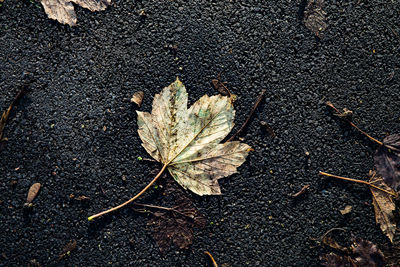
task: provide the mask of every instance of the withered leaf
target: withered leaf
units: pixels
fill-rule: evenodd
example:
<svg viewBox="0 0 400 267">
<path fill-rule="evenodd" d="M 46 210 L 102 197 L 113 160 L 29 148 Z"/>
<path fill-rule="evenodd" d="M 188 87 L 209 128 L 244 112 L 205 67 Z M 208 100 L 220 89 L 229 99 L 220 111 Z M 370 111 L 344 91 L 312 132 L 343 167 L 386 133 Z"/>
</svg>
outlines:
<svg viewBox="0 0 400 267">
<path fill-rule="evenodd" d="M 37 195 L 40 189 L 41 185 L 40 183 L 34 183 L 30 188 L 28 192 L 27 199 L 26 198 L 26 203 L 31 203 Z"/>
<path fill-rule="evenodd" d="M 194 235 L 193 234 L 193 228 L 200 228 L 204 227 L 206 220 L 198 210 L 194 206 L 191 200 L 179 189 L 172 186 L 172 192 L 176 199 L 175 201 L 176 205 L 172 210 L 153 213 L 154 217 L 149 221 L 148 225 L 152 226 L 152 230 L 153 236 L 161 252 L 165 252 L 170 246 L 173 243 L 181 249 L 187 249 L 193 242 Z"/>
<path fill-rule="evenodd" d="M 330 253 L 328 254 L 324 254 L 320 256 L 321 264 L 322 266 L 331 267 L 354 267 L 355 265 L 354 261 L 348 256 L 341 256 L 334 253 Z"/>
<path fill-rule="evenodd" d="M 305 9 L 304 16 L 304 23 L 306 27 L 312 31 L 318 36 L 321 34 L 319 33 L 323 31 L 327 28 L 326 19 L 326 13 L 323 8 L 324 8 L 324 0 L 308 0 L 308 3 Z"/>
<path fill-rule="evenodd" d="M 142 91 L 137 91 L 139 92 L 135 92 L 132 97 L 130 101 L 133 103 L 136 103 L 139 108 L 141 106 L 144 95 L 144 92 Z"/>
<path fill-rule="evenodd" d="M 387 185 L 385 183 L 382 178 L 377 176 L 375 172 L 370 171 L 370 183 L 388 192 L 385 192 L 371 186 L 369 186 L 372 194 L 374 210 L 375 210 L 375 215 L 376 223 L 379 224 L 382 231 L 390 240 L 392 243 L 396 228 L 396 223 L 395 218 L 393 213 L 396 208 L 393 197 L 390 193 L 395 194 L 394 190 Z"/>
<path fill-rule="evenodd" d="M 76 14 L 72 3 L 74 3 L 93 12 L 96 11 L 100 11 L 105 9 L 111 4 L 111 0 L 41 0 L 41 4 L 43 5 L 45 11 L 49 18 L 56 20 L 63 24 L 68 24 L 71 26 L 75 26 L 77 21 Z"/>
<path fill-rule="evenodd" d="M 376 245 L 371 242 L 367 240 L 364 240 L 360 238 L 356 238 L 353 243 L 352 248 L 353 253 L 356 255 L 355 262 L 357 266 L 371 266 L 377 267 L 384 266 L 384 256 L 382 252 L 378 249 Z"/>
<path fill-rule="evenodd" d="M 237 172 L 237 168 L 244 162 L 251 148 L 246 144 L 235 141 L 219 144 L 229 133 L 233 127 L 233 122 L 235 113 L 232 103 L 228 97 L 219 95 L 209 97 L 208 95 L 203 96 L 188 109 L 187 107 L 188 95 L 183 84 L 177 79 L 174 83 L 163 89 L 161 93 L 155 95 L 153 102 L 152 113 L 137 111 L 138 115 L 139 135 L 142 141 L 142 145 L 153 158 L 164 164 L 164 168 L 167 168 L 173 177 L 183 188 L 188 189 L 199 195 L 215 195 L 222 194 L 217 180 Z"/>
<path fill-rule="evenodd" d="M 374 159 L 375 163 L 375 167 L 379 175 L 383 177 L 385 183 L 395 190 L 396 192 L 400 192 L 400 134 L 394 134 L 386 137 L 383 141 L 383 145 L 378 148 L 375 154 Z"/>
</svg>

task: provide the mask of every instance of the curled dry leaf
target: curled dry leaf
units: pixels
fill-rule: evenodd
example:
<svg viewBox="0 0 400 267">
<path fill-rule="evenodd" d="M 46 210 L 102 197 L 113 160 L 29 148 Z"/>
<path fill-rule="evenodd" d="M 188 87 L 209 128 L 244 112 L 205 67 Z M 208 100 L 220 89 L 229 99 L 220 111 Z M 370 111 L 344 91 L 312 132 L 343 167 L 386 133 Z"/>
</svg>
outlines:
<svg viewBox="0 0 400 267">
<path fill-rule="evenodd" d="M 142 91 L 137 91 L 139 92 L 135 92 L 132 97 L 130 101 L 133 103 L 136 103 L 139 107 L 141 106 L 144 95 L 144 92 Z"/>
<path fill-rule="evenodd" d="M 98 11 L 104 10 L 111 4 L 111 0 L 41 0 L 41 4 L 43 5 L 45 11 L 49 18 L 56 20 L 63 24 L 68 24 L 71 26 L 75 26 L 77 21 L 76 14 L 72 3 L 74 3 L 93 12 Z"/>
<path fill-rule="evenodd" d="M 163 163 L 173 177 L 183 188 L 188 189 L 199 195 L 215 195 L 222 194 L 217 180 L 237 172 L 237 168 L 244 162 L 251 148 L 246 144 L 235 141 L 219 144 L 229 133 L 234 125 L 234 118 L 235 112 L 229 97 L 218 95 L 209 97 L 208 95 L 203 96 L 188 109 L 187 107 L 188 95 L 183 84 L 178 79 L 154 97 L 152 113 L 137 111 L 138 115 L 139 135 L 147 152 L 156 160 Z"/>
<path fill-rule="evenodd" d="M 385 183 L 395 190 L 396 192 L 400 192 L 400 134 L 394 134 L 386 137 L 383 141 L 383 145 L 378 148 L 374 156 L 375 166 L 378 174 L 383 177 Z"/>
<path fill-rule="evenodd" d="M 28 192 L 27 199 L 26 198 L 26 203 L 31 203 L 37 195 L 40 189 L 41 185 L 40 183 L 34 183 L 30 188 Z"/>
<path fill-rule="evenodd" d="M 324 6 L 324 1 L 322 0 L 308 0 L 308 3 L 305 9 L 304 16 L 304 22 L 305 26 L 316 34 L 316 36 L 320 36 L 320 32 L 324 31 L 327 27 L 326 20 L 326 12 L 323 10 Z"/>
<path fill-rule="evenodd" d="M 396 208 L 393 198 L 393 195 L 385 192 L 386 191 L 394 194 L 396 193 L 387 185 L 385 183 L 382 178 L 377 176 L 375 172 L 370 171 L 370 178 L 369 182 L 374 185 L 385 190 L 385 191 L 380 190 L 371 186 L 370 187 L 371 192 L 373 200 L 373 204 L 375 212 L 376 223 L 379 224 L 382 231 L 390 240 L 392 243 L 396 228 L 396 221 L 393 213 Z"/>
</svg>

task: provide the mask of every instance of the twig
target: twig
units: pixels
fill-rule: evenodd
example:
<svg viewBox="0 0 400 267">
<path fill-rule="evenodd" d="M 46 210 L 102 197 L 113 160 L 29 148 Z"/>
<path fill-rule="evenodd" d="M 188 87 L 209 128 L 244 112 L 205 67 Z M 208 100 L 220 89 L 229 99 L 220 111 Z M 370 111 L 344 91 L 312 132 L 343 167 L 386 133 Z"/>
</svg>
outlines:
<svg viewBox="0 0 400 267">
<path fill-rule="evenodd" d="M 16 106 L 19 100 L 27 93 L 27 89 L 25 88 L 29 85 L 28 84 L 24 84 L 22 87 L 22 88 L 9 106 L 7 110 L 3 112 L 3 113 L 0 120 L 0 141 L 4 140 L 3 139 L 3 131 L 7 122 L 9 116 L 14 106 Z"/>
<path fill-rule="evenodd" d="M 127 201 L 115 207 L 99 213 L 88 217 L 89 222 L 90 221 L 105 214 L 112 212 L 121 208 L 127 205 L 135 200 L 145 192 L 155 182 L 161 177 L 161 175 L 164 171 L 167 168 L 168 164 L 165 164 L 160 171 L 151 182 L 136 195 Z"/>
<path fill-rule="evenodd" d="M 205 250 L 204 254 L 209 256 L 210 259 L 213 265 L 213 267 L 218 267 L 218 265 L 214 259 L 210 252 L 206 251 Z"/>
<path fill-rule="evenodd" d="M 334 178 L 348 181 L 365 184 L 372 187 L 382 191 L 395 197 L 397 197 L 397 195 L 393 193 L 379 187 L 369 182 L 361 180 L 344 177 L 335 175 L 320 171 L 319 174 L 322 175 Z"/>
<path fill-rule="evenodd" d="M 263 98 L 265 94 L 266 90 L 262 90 L 249 114 L 246 120 L 239 130 L 231 137 L 226 141 L 229 142 L 233 140 L 236 136 L 242 132 L 250 120 L 255 111 Z"/>
<path fill-rule="evenodd" d="M 345 120 L 353 127 L 361 133 L 367 137 L 372 141 L 375 142 L 380 145 L 382 145 L 384 144 L 380 141 L 372 137 L 358 127 L 352 122 L 345 117 L 341 117 Z M 334 109 L 339 115 L 342 114 L 332 103 L 328 101 L 326 104 L 328 106 Z"/>
<path fill-rule="evenodd" d="M 138 203 L 132 203 L 135 205 L 151 208 L 158 209 L 160 209 L 168 211 L 172 211 L 177 213 L 181 215 L 192 219 L 192 217 L 183 213 L 179 211 L 175 208 L 171 208 L 159 206 L 146 204 Z"/>
</svg>

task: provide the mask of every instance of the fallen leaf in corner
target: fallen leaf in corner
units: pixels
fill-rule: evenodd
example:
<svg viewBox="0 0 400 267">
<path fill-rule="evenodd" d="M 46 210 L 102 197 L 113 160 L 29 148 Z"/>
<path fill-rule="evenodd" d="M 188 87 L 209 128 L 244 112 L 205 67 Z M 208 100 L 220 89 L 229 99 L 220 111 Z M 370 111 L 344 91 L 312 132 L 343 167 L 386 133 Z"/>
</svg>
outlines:
<svg viewBox="0 0 400 267">
<path fill-rule="evenodd" d="M 45 11 L 49 18 L 56 20 L 63 24 L 68 24 L 71 26 L 75 26 L 77 21 L 76 14 L 72 3 L 74 3 L 93 12 L 96 11 L 100 11 L 104 10 L 111 4 L 111 0 L 41 0 L 41 4 L 43 5 Z"/>
<path fill-rule="evenodd" d="M 375 166 L 379 175 L 383 177 L 385 183 L 395 190 L 396 192 L 400 192 L 400 134 L 394 134 L 386 137 L 383 141 L 383 145 L 379 148 L 377 150 L 374 156 Z"/>
<path fill-rule="evenodd" d="M 393 239 L 396 229 L 396 223 L 395 218 L 393 212 L 396 208 L 392 195 L 376 188 L 370 186 L 371 191 L 373 200 L 373 204 L 375 212 L 376 223 L 379 224 L 382 231 L 390 240 L 393 244 Z M 370 171 L 370 178 L 369 182 L 374 185 L 394 194 L 396 193 L 387 185 L 386 185 L 381 177 L 376 176 L 376 172 Z"/>
<path fill-rule="evenodd" d="M 139 128 L 138 132 L 142 141 L 142 145 L 153 158 L 162 163 L 167 167 L 172 176 L 183 188 L 188 189 L 199 195 L 221 195 L 218 179 L 225 177 L 237 172 L 237 168 L 244 162 L 252 148 L 246 144 L 235 141 L 219 144 L 233 128 L 235 111 L 229 97 L 219 95 L 213 96 L 204 95 L 188 109 L 187 107 L 188 95 L 182 82 L 177 79 L 174 83 L 163 89 L 161 93 L 154 96 L 152 113 L 137 111 Z"/>
</svg>

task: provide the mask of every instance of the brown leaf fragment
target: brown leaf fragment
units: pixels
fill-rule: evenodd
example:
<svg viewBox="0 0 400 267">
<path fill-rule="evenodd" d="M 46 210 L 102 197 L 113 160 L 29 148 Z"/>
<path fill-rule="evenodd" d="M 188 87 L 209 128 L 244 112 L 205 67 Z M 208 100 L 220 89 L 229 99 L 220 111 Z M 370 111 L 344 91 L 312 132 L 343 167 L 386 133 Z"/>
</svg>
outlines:
<svg viewBox="0 0 400 267">
<path fill-rule="evenodd" d="M 314 32 L 316 36 L 320 37 L 320 32 L 324 31 L 327 27 L 326 18 L 326 12 L 323 10 L 324 6 L 324 1 L 322 0 L 309 0 L 307 6 L 305 7 L 304 18 L 304 22 L 305 26 L 313 32 Z"/>
<path fill-rule="evenodd" d="M 348 205 L 346 205 L 344 209 L 340 210 L 340 213 L 343 215 L 345 215 L 351 212 L 352 210 L 352 206 Z"/>
<path fill-rule="evenodd" d="M 367 240 L 364 240 L 360 238 L 356 238 L 353 243 L 352 248 L 353 253 L 357 256 L 354 261 L 355 262 L 357 266 L 368 266 L 379 267 L 384 266 L 384 256 L 382 252 L 378 249 L 376 245 L 371 242 Z"/>
<path fill-rule="evenodd" d="M 353 260 L 348 256 L 341 256 L 334 253 L 330 253 L 328 254 L 324 254 L 320 256 L 321 265 L 323 266 L 330 267 L 352 267 L 356 266 Z"/>
<path fill-rule="evenodd" d="M 378 148 L 374 156 L 375 166 L 377 173 L 383 177 L 385 183 L 395 190 L 396 192 L 400 192 L 400 134 L 394 134 L 386 137 L 383 141 L 383 145 Z"/>
<path fill-rule="evenodd" d="M 71 251 L 75 250 L 77 245 L 77 241 L 75 240 L 70 240 L 67 244 L 63 249 L 59 256 L 58 260 L 60 260 L 65 257 L 65 256 L 70 254 Z"/>
<path fill-rule="evenodd" d="M 29 264 L 28 262 L 28 267 L 42 267 L 42 266 L 36 259 L 31 259 L 33 260 L 30 260 Z"/>
<path fill-rule="evenodd" d="M 133 103 L 137 104 L 138 108 L 139 107 L 141 106 L 144 95 L 144 92 L 142 91 L 137 91 L 139 92 L 135 92 L 132 97 L 130 101 Z"/>
<path fill-rule="evenodd" d="M 31 203 L 37 195 L 40 189 L 41 185 L 40 183 L 34 183 L 30 188 L 28 192 L 27 199 L 26 198 L 26 203 Z"/>
<path fill-rule="evenodd" d="M 311 186 L 308 184 L 306 185 L 304 185 L 301 189 L 301 190 L 296 193 L 292 195 L 291 196 L 291 197 L 296 198 L 304 194 L 309 190 L 307 189 Z"/>
<path fill-rule="evenodd" d="M 86 196 L 83 195 L 73 198 L 78 201 L 90 200 L 90 198 Z"/>
<path fill-rule="evenodd" d="M 219 73 L 217 79 L 213 79 L 211 82 L 216 90 L 221 94 L 225 96 L 231 97 L 232 95 L 230 91 L 227 87 L 227 82 L 222 82 L 221 79 L 221 73 Z"/>
<path fill-rule="evenodd" d="M 393 198 L 394 197 L 390 194 L 384 191 L 395 193 L 388 185 L 386 185 L 382 178 L 377 176 L 375 172 L 370 172 L 370 178 L 369 182 L 374 185 L 380 187 L 386 191 L 379 190 L 371 186 L 370 188 L 372 195 L 375 214 L 376 223 L 379 224 L 382 231 L 390 240 L 393 244 L 393 239 L 396 229 L 396 223 L 395 218 L 393 213 L 396 208 Z"/>
<path fill-rule="evenodd" d="M 71 26 L 75 26 L 77 21 L 76 14 L 73 7 L 72 3 L 74 3 L 93 12 L 94 11 L 100 11 L 105 9 L 111 4 L 111 0 L 41 0 L 41 4 L 43 5 L 45 12 L 49 18 L 56 20 L 63 24 L 68 24 Z"/>
<path fill-rule="evenodd" d="M 276 135 L 273 129 L 268 123 L 264 121 L 260 121 L 261 126 L 263 126 L 263 127 L 271 137 L 275 137 Z"/>
</svg>

